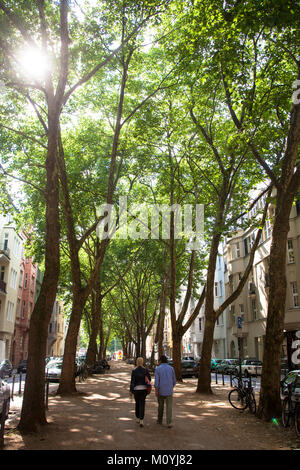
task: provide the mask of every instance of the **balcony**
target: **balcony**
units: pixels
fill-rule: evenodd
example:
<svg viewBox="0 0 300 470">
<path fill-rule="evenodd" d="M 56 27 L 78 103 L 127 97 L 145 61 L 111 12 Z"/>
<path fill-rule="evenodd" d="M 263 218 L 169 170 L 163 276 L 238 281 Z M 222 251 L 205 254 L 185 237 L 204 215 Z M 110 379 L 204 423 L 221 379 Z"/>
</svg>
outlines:
<svg viewBox="0 0 300 470">
<path fill-rule="evenodd" d="M 248 323 L 248 315 L 246 314 L 244 314 L 242 323 L 241 324 L 242 328 L 238 328 L 238 324 L 236 323 L 232 326 L 231 333 L 233 335 L 239 337 L 247 337 L 249 332 Z"/>
<path fill-rule="evenodd" d="M 10 261 L 10 252 L 9 248 L 5 248 L 7 249 L 0 249 L 0 263 L 4 264 L 8 264 Z"/>
<path fill-rule="evenodd" d="M 6 295 L 7 294 L 6 287 L 6 283 L 2 280 L 0 280 L 0 295 L 2 294 Z"/>
</svg>

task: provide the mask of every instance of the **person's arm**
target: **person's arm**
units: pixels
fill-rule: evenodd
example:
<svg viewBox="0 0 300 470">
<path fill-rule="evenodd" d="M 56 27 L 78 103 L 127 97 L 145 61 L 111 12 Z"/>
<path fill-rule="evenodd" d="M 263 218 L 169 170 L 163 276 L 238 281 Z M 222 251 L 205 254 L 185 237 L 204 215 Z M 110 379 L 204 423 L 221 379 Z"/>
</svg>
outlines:
<svg viewBox="0 0 300 470">
<path fill-rule="evenodd" d="M 148 378 L 151 383 L 151 376 L 148 369 L 146 369 L 146 375 Z"/>
<path fill-rule="evenodd" d="M 155 394 L 158 398 L 159 386 L 159 372 L 156 368 L 155 373 L 155 385 L 154 383 L 155 390 Z"/>
<path fill-rule="evenodd" d="M 134 390 L 134 375 L 133 371 L 134 372 L 133 370 L 131 376 L 130 389 L 130 394 L 132 394 Z"/>
</svg>

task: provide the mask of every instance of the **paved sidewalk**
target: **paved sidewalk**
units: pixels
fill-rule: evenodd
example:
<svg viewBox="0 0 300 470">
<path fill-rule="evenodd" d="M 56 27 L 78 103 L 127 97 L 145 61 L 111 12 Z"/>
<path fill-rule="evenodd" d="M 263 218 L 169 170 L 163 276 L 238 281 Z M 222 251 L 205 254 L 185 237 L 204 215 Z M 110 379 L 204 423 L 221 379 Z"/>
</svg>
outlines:
<svg viewBox="0 0 300 470">
<path fill-rule="evenodd" d="M 195 394 L 196 379 L 186 379 L 183 384 L 177 384 L 175 388 L 173 413 L 174 419 L 174 428 L 168 429 L 165 424 L 161 426 L 156 424 L 157 412 L 157 403 L 154 391 L 147 397 L 144 429 L 135 423 L 134 410 L 134 401 L 129 398 L 129 384 L 131 371 L 133 367 L 122 362 L 111 362 L 111 369 L 106 375 L 96 375 L 90 378 L 86 382 L 77 384 L 78 394 L 68 397 L 50 395 L 47 415 L 49 424 L 37 435 L 21 435 L 16 429 L 21 402 L 20 397 L 15 397 L 11 410 L 15 413 L 9 421 L 6 428 L 4 450 L 287 450 L 300 448 L 300 443 L 296 437 L 294 429 L 288 430 L 274 424 L 262 422 L 247 411 L 240 412 L 232 408 L 226 398 L 230 388 L 213 384 L 214 395 L 210 396 Z"/>
</svg>

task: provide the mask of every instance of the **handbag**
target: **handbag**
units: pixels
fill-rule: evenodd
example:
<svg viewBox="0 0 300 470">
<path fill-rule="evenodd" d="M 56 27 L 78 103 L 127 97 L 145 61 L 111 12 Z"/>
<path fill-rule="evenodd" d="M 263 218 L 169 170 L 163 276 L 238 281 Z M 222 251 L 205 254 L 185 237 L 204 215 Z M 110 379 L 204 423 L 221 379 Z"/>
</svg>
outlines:
<svg viewBox="0 0 300 470">
<path fill-rule="evenodd" d="M 151 383 L 147 376 L 146 377 L 146 372 L 145 375 L 145 383 L 147 387 L 147 395 L 149 395 L 151 393 L 152 387 Z"/>
</svg>

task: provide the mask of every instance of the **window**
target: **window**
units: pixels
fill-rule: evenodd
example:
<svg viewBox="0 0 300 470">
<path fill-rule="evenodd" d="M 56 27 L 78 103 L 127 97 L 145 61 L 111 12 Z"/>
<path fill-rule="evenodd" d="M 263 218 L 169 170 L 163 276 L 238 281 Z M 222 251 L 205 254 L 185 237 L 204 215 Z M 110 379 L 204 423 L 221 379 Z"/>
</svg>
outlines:
<svg viewBox="0 0 300 470">
<path fill-rule="evenodd" d="M 21 269 L 19 279 L 19 286 L 22 287 L 23 279 L 23 272 Z"/>
<path fill-rule="evenodd" d="M 8 301 L 7 303 L 7 307 L 6 316 L 7 321 L 12 322 L 14 321 L 14 304 L 12 302 Z"/>
<path fill-rule="evenodd" d="M 257 306 L 256 299 L 252 299 L 251 304 L 252 304 L 252 308 L 253 320 L 257 320 L 258 319 L 257 314 Z"/>
<path fill-rule="evenodd" d="M 4 236 L 3 246 L 3 250 L 6 251 L 8 247 L 8 233 L 5 233 Z"/>
<path fill-rule="evenodd" d="M 199 318 L 199 331 L 203 330 L 202 329 L 202 318 Z"/>
<path fill-rule="evenodd" d="M 16 289 L 17 279 L 17 272 L 12 268 L 11 268 L 10 285 L 13 289 Z"/>
<path fill-rule="evenodd" d="M 218 294 L 218 282 L 216 282 L 214 283 L 215 291 L 215 295 L 217 298 Z"/>
<path fill-rule="evenodd" d="M 3 266 L 1 266 L 0 276 L 0 280 L 3 281 L 4 281 L 5 267 Z"/>
<path fill-rule="evenodd" d="M 251 250 L 253 246 L 255 241 L 256 236 L 257 235 L 253 232 L 250 237 L 250 243 L 249 241 L 250 247 Z"/>
<path fill-rule="evenodd" d="M 293 307 L 299 307 L 299 298 L 297 286 L 297 282 L 295 281 L 293 282 L 291 282 L 292 298 L 292 302 Z"/>
<path fill-rule="evenodd" d="M 23 300 L 22 307 L 22 319 L 26 318 L 25 317 L 25 308 L 26 304 L 25 300 Z"/>
<path fill-rule="evenodd" d="M 293 245 L 293 240 L 291 239 L 289 239 L 287 243 L 288 253 L 288 263 L 294 263 L 295 261 Z"/>
<path fill-rule="evenodd" d="M 239 304 L 240 316 L 244 321 L 244 312 L 245 314 L 244 309 L 244 304 Z"/>
<path fill-rule="evenodd" d="M 13 252 L 15 256 L 15 257 L 19 257 L 20 253 L 21 246 L 20 241 L 17 237 L 14 237 Z"/>
<path fill-rule="evenodd" d="M 241 255 L 240 252 L 240 244 L 238 243 L 236 243 L 236 255 L 238 259 Z"/>
<path fill-rule="evenodd" d="M 244 242 L 244 246 L 245 256 L 249 255 L 248 254 L 248 239 L 246 238 L 242 241 Z"/>
<path fill-rule="evenodd" d="M 222 285 L 222 281 L 219 281 L 219 295 L 222 296 L 222 289 L 223 289 Z"/>
<path fill-rule="evenodd" d="M 25 277 L 24 289 L 28 288 L 27 287 L 28 279 L 28 275 L 26 272 Z"/>
<path fill-rule="evenodd" d="M 235 323 L 235 306 L 233 305 L 231 305 L 230 312 L 231 316 L 231 320 L 234 325 Z"/>
<path fill-rule="evenodd" d="M 265 234 L 267 240 L 271 235 L 271 226 L 270 221 L 271 220 L 267 219 L 265 225 Z"/>
</svg>

